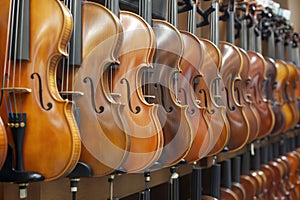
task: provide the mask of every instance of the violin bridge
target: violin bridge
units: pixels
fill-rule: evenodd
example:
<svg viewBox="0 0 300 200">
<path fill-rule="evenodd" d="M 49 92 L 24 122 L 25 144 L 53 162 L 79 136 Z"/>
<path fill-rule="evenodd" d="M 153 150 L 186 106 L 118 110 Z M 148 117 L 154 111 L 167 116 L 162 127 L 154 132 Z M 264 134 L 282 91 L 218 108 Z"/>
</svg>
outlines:
<svg viewBox="0 0 300 200">
<path fill-rule="evenodd" d="M 111 95 L 114 100 L 114 101 L 119 102 L 117 101 L 121 98 L 121 94 L 119 93 L 111 93 Z"/>
<path fill-rule="evenodd" d="M 84 95 L 84 93 L 83 92 L 75 91 L 63 91 L 59 92 L 61 96 L 69 98 L 70 97 L 79 97 Z"/>
<path fill-rule="evenodd" d="M 154 102 L 154 99 L 157 98 L 153 95 L 144 95 L 144 99 L 148 102 L 150 103 Z"/>
<path fill-rule="evenodd" d="M 32 90 L 28 88 L 16 87 L 12 87 L 14 88 L 2 88 L 2 91 L 5 91 L 11 93 L 15 93 L 19 94 L 26 93 L 31 93 Z"/>
</svg>

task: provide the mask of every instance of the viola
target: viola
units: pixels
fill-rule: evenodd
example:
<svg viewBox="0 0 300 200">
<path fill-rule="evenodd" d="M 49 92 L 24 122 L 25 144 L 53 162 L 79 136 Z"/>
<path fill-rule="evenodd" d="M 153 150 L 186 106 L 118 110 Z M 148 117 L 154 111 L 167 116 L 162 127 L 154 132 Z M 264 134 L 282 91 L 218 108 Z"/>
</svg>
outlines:
<svg viewBox="0 0 300 200">
<path fill-rule="evenodd" d="M 175 17 L 177 14 L 177 7 L 176 9 L 177 2 L 173 0 L 168 2 L 169 17 L 167 21 L 163 20 L 155 19 L 152 20 L 152 26 L 157 43 L 156 44 L 156 50 L 153 59 L 153 72 L 150 78 L 149 84 L 145 85 L 148 90 L 147 96 L 148 95 L 155 97 L 149 102 L 159 104 L 158 117 L 162 127 L 164 139 L 163 150 L 158 162 L 160 167 L 165 167 L 174 165 L 181 161 L 188 153 L 191 147 L 193 139 L 194 131 L 191 126 L 187 114 L 188 110 L 188 106 L 182 105 L 178 102 L 178 77 L 181 70 L 180 65 L 184 51 L 184 44 L 180 33 L 176 27 L 177 23 Z"/>
<path fill-rule="evenodd" d="M 4 26 L 1 30 L 1 40 L 0 44 L 3 50 L 0 59 L 3 64 L 1 68 L 2 79 L 2 84 L 1 103 L 0 108 L 4 123 L 7 124 L 6 129 L 8 135 L 9 143 L 14 146 L 16 160 L 24 163 L 24 170 L 37 172 L 42 174 L 46 180 L 52 180 L 63 176 L 71 172 L 79 159 L 81 146 L 78 128 L 73 113 L 73 103 L 60 97 L 56 84 L 56 71 L 59 60 L 63 57 L 68 55 L 67 50 L 67 44 L 71 36 L 72 24 L 72 18 L 71 14 L 61 1 L 53 0 L 40 1 L 32 0 L 27 8 L 24 4 L 17 4 L 10 1 L 1 1 L 1 22 Z M 18 144 L 14 143 L 13 136 L 17 134 L 24 136 L 24 143 L 21 138 Z M 19 165 L 16 170 L 22 170 Z M 21 12 L 15 12 L 18 10 L 24 10 Z M 13 19 L 23 19 L 21 20 L 11 20 Z M 19 29 L 15 27 L 24 27 Z M 11 41 L 15 41 L 14 45 Z"/>
<path fill-rule="evenodd" d="M 120 20 L 123 28 L 124 38 L 120 50 L 119 62 L 120 62 L 118 70 L 114 70 L 113 74 L 109 82 L 111 85 L 110 90 L 117 102 L 119 102 L 125 105 L 123 115 L 126 120 L 126 125 L 129 129 L 130 137 L 130 151 L 127 156 L 121 167 L 128 173 L 139 172 L 147 170 L 157 161 L 161 154 L 164 141 L 162 130 L 158 116 L 159 114 L 159 105 L 152 103 L 148 103 L 145 98 L 145 94 L 143 90 L 143 72 L 152 69 L 153 58 L 156 48 L 156 39 L 153 31 L 150 25 L 140 16 L 134 13 L 126 11 L 120 11 Z"/>
</svg>

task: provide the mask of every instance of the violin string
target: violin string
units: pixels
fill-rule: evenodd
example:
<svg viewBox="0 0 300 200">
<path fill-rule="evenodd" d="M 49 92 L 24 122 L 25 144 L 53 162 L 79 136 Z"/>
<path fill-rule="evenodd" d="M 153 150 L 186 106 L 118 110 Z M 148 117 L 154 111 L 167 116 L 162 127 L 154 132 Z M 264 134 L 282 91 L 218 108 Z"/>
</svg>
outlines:
<svg viewBox="0 0 300 200">
<path fill-rule="evenodd" d="M 69 75 L 70 63 L 70 59 L 68 58 L 66 62 L 66 67 L 65 65 L 66 71 L 66 84 L 65 82 L 66 86 L 65 91 L 68 91 L 69 87 Z M 69 9 L 71 12 L 72 14 L 72 10 L 71 6 L 72 8 L 71 4 L 72 0 L 71 1 L 67 1 L 67 4 L 66 4 Z M 68 42 L 68 52 L 70 49 L 70 42 Z M 73 32 L 74 34 L 74 29 Z"/>
<path fill-rule="evenodd" d="M 23 53 L 23 35 L 24 19 L 24 10 L 25 12 L 24 3 L 25 5 L 24 1 L 21 5 L 21 16 L 22 14 L 21 19 L 20 26 L 21 31 L 20 38 L 20 49 L 19 47 L 20 51 L 19 54 L 22 59 Z M 22 64 L 21 66 L 22 62 L 20 58 L 19 63 L 19 76 L 18 85 L 22 84 L 21 83 L 21 74 L 22 66 L 21 68 Z M 19 105 L 20 109 L 19 107 L 19 112 L 22 113 L 22 103 L 21 92 L 18 96 L 20 97 L 18 98 L 20 102 Z M 19 16 L 18 14 L 17 16 Z"/>
<path fill-rule="evenodd" d="M 75 29 L 78 27 L 74 26 L 73 29 L 73 38 L 72 45 L 73 43 L 72 50 L 73 54 L 72 59 L 72 74 L 71 78 L 72 88 L 73 93 L 72 94 L 72 99 L 74 103 L 74 104 L 76 108 L 76 104 L 74 100 L 75 98 L 75 87 L 74 89 L 75 85 L 74 83 L 75 79 L 75 55 L 74 51 L 75 53 L 76 43 L 76 34 L 77 30 Z M 73 14 L 74 24 L 78 23 L 77 22 L 77 17 L 76 6 L 80 6 L 82 5 L 77 5 L 75 2 L 74 5 L 71 3 L 70 8 L 71 8 L 71 12 L 75 14 Z"/>
<path fill-rule="evenodd" d="M 60 77 L 61 75 L 60 85 L 61 83 L 60 88 L 60 90 L 61 94 L 64 90 L 65 84 L 64 85 L 65 81 L 65 72 L 66 60 L 64 57 L 61 62 L 61 67 L 60 65 L 61 69 L 61 73 Z M 67 4 L 66 0 L 63 1 L 63 2 L 66 6 L 67 8 Z"/>
<path fill-rule="evenodd" d="M 16 74 L 17 60 L 18 42 L 22 43 L 21 42 L 18 37 L 19 29 L 19 24 L 20 6 L 20 1 L 17 1 L 16 11 L 15 15 L 16 19 L 15 29 L 14 48 L 13 71 L 13 78 L 12 82 L 13 94 L 13 101 L 16 114 L 18 113 L 17 105 L 17 101 L 16 92 L 14 88 L 15 88 Z"/>
<path fill-rule="evenodd" d="M 5 97 L 6 95 L 7 93 L 3 90 L 5 87 L 9 87 L 9 83 L 10 73 L 9 75 L 10 69 L 9 71 L 8 66 L 10 66 L 9 55 L 11 55 L 12 41 L 12 34 L 10 34 L 11 30 L 14 30 L 12 29 L 13 23 L 13 17 L 10 15 L 8 15 L 8 17 L 7 24 L 9 25 L 8 27 L 6 39 L 6 44 L 7 50 L 5 50 L 4 64 L 3 68 L 3 72 L 2 89 L 4 102 L 7 115 L 9 112 L 9 107 L 8 103 L 9 103 L 10 95 L 7 95 L 8 97 L 8 101 L 7 101 Z M 9 8 L 11 15 L 13 12 L 14 4 L 14 0 L 11 4 L 10 2 L 10 8 Z M 11 103 L 10 105 L 10 110 L 12 110 Z"/>
</svg>

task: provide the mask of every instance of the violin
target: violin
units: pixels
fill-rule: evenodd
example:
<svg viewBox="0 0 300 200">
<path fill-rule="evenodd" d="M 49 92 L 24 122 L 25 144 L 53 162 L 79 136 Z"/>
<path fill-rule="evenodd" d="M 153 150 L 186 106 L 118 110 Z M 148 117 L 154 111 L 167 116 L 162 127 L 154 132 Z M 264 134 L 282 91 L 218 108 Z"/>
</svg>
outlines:
<svg viewBox="0 0 300 200">
<path fill-rule="evenodd" d="M 206 109 L 206 113 L 208 114 L 209 118 L 210 130 L 212 134 L 211 143 L 207 156 L 212 156 L 222 151 L 227 144 L 230 136 L 230 128 L 229 123 L 226 116 L 226 108 L 223 104 L 224 98 L 222 97 L 218 88 L 222 87 L 222 78 L 219 71 L 222 63 L 222 56 L 220 51 L 215 44 L 211 41 L 204 38 L 199 38 L 200 41 L 205 50 L 205 57 L 204 55 L 201 67 L 198 71 L 202 73 L 195 77 L 194 82 L 194 90 L 196 98 L 198 101 L 200 106 Z M 211 26 L 211 34 L 217 34 L 217 32 L 213 30 L 217 29 L 217 23 L 213 23 Z M 217 12 L 214 12 L 213 15 L 216 19 Z"/>
<path fill-rule="evenodd" d="M 297 72 L 298 76 L 296 87 L 295 94 L 297 108 L 300 113 L 300 110 L 300 77 L 300 67 L 299 69 L 300 63 L 299 56 L 298 37 L 298 33 L 294 33 L 292 37 L 292 41 L 293 45 L 292 47 L 292 51 L 288 51 L 292 53 L 292 59 L 291 59 L 295 64 L 297 68 Z M 298 122 L 299 125 L 300 121 L 300 119 Z"/>
<path fill-rule="evenodd" d="M 234 193 L 238 196 L 238 199 L 242 200 L 246 200 L 246 191 L 244 187 L 240 182 L 241 170 L 241 160 L 240 156 L 237 156 L 231 159 L 232 166 L 231 170 L 232 178 L 232 188 L 231 188 Z"/>
<path fill-rule="evenodd" d="M 210 143 L 212 138 L 211 132 L 211 128 L 209 122 L 209 117 L 205 107 L 201 107 L 197 102 L 195 96 L 193 88 L 194 83 L 194 79 L 202 75 L 201 67 L 203 64 L 203 59 L 205 52 L 201 42 L 195 35 L 196 33 L 196 6 L 199 2 L 193 2 L 191 11 L 189 11 L 189 32 L 185 31 L 180 31 L 184 46 L 184 50 L 181 61 L 180 66 L 182 71 L 178 78 L 178 98 L 182 105 L 188 105 L 188 109 L 187 116 L 189 119 L 194 134 L 193 138 L 193 142 L 188 154 L 186 155 L 185 160 L 189 163 L 195 162 L 199 160 L 208 154 L 209 149 L 211 145 Z"/>
<path fill-rule="evenodd" d="M 254 103 L 250 100 L 251 96 L 250 89 L 248 86 L 252 78 L 250 75 L 250 61 L 249 57 L 247 53 L 248 48 L 247 43 L 248 34 L 247 30 L 247 26 L 251 26 L 251 21 L 248 25 L 247 18 L 251 18 L 248 12 L 248 6 L 247 5 L 245 12 L 242 7 L 246 2 L 237 2 L 237 9 L 242 11 L 238 13 L 237 19 L 241 25 L 239 33 L 240 39 L 240 46 L 239 50 L 241 54 L 243 60 L 243 64 L 242 69 L 240 73 L 241 81 L 236 82 L 235 95 L 239 104 L 244 105 L 244 111 L 249 123 L 249 133 L 248 144 L 255 140 L 259 132 L 261 121 L 259 114 Z"/>
<path fill-rule="evenodd" d="M 268 182 L 266 175 L 260 168 L 261 163 L 260 152 L 260 148 L 256 148 L 255 150 L 255 154 L 253 155 L 251 155 L 251 168 L 252 170 L 250 172 L 251 176 L 254 177 L 258 184 L 256 196 L 259 199 L 263 199 L 267 190 L 267 180 Z"/>
<path fill-rule="evenodd" d="M 282 104 L 279 99 L 274 96 L 274 94 L 279 90 L 280 92 L 280 86 L 282 85 L 278 85 L 278 81 L 277 83 L 278 77 L 276 80 L 277 74 L 277 69 L 275 64 L 275 60 L 272 58 L 272 54 L 270 52 L 269 56 L 264 56 L 265 61 L 266 65 L 265 64 L 266 76 L 266 80 L 263 84 L 263 88 L 265 96 L 266 99 L 271 102 L 271 107 L 275 117 L 274 120 L 274 126 L 271 132 L 272 135 L 276 135 L 282 132 L 284 128 L 285 124 L 285 115 L 281 107 L 283 105 Z M 269 42 L 268 43 L 268 49 L 270 49 L 269 53 L 273 47 L 273 43 Z"/>
<path fill-rule="evenodd" d="M 125 105 L 123 114 L 126 120 L 126 125 L 129 129 L 130 139 L 130 150 L 126 158 L 121 167 L 125 171 L 129 173 L 145 171 L 149 169 L 158 159 L 161 155 L 164 143 L 164 138 L 159 118 L 159 107 L 157 104 L 146 102 L 146 94 L 143 89 L 145 85 L 143 81 L 143 73 L 148 70 L 152 70 L 153 57 L 156 49 L 156 38 L 151 27 L 147 22 L 151 22 L 151 19 L 145 19 L 134 13 L 127 11 L 120 11 L 120 19 L 123 29 L 123 41 L 120 49 L 119 60 L 120 64 L 117 70 L 114 70 L 109 82 L 111 84 L 109 87 L 112 94 L 115 100 Z"/>
<path fill-rule="evenodd" d="M 57 0 L 47 0 L 42 2 L 34 0 L 29 2 L 17 3 L 14 1 L 1 1 L 1 37 L 0 44 L 3 50 L 0 59 L 3 64 L 1 68 L 1 80 L 2 84 L 0 108 L 1 115 L 5 124 L 9 142 L 13 147 L 15 151 L 15 155 L 18 165 L 15 169 L 20 170 L 32 171 L 40 173 L 45 177 L 45 180 L 53 180 L 68 174 L 72 171 L 79 159 L 81 146 L 79 132 L 73 113 L 73 102 L 62 99 L 58 91 L 56 84 L 56 71 L 59 60 L 68 55 L 67 48 L 67 44 L 70 38 L 73 23 L 71 14 L 62 2 Z"/>
<path fill-rule="evenodd" d="M 1 117 L 0 118 L 0 170 L 4 164 L 4 163 L 6 159 L 8 148 L 8 142 L 7 135 L 6 131 L 5 126 Z"/>
<path fill-rule="evenodd" d="M 230 138 L 228 142 L 227 146 L 230 151 L 235 151 L 243 147 L 247 143 L 249 136 L 250 129 L 248 120 L 244 110 L 244 105 L 242 105 L 238 102 L 234 92 L 236 90 L 236 83 L 242 81 L 240 74 L 243 66 L 243 58 L 238 48 L 233 45 L 234 39 L 233 33 L 234 27 L 234 1 L 230 1 L 228 6 L 228 10 L 229 18 L 227 22 L 227 42 L 221 41 L 220 44 L 220 49 L 222 56 L 222 65 L 220 71 L 224 85 L 221 89 L 226 97 L 226 110 L 227 118 L 229 122 L 230 126 Z"/>
<path fill-rule="evenodd" d="M 80 131 L 82 147 L 81 151 L 80 160 L 90 166 L 93 171 L 93 176 L 101 176 L 109 174 L 120 168 L 120 166 L 125 159 L 129 150 L 129 142 L 128 129 L 125 125 L 123 114 L 124 105 L 114 101 L 110 92 L 108 80 L 110 67 L 118 65 L 118 56 L 123 38 L 123 30 L 118 17 L 105 7 L 99 4 L 91 2 L 78 0 L 73 2 L 65 2 L 73 14 L 74 22 L 74 32 L 69 46 L 70 50 L 70 55 L 68 60 L 63 60 L 58 71 L 60 90 L 60 94 L 65 98 L 74 99 L 77 116 L 76 117 Z M 105 151 L 111 152 L 109 156 L 104 154 Z M 113 160 L 109 157 L 114 156 Z"/>
<path fill-rule="evenodd" d="M 288 32 L 287 34 L 286 32 L 285 40 L 286 38 L 285 45 L 286 53 L 287 57 L 286 60 L 287 66 L 289 73 L 289 82 L 287 86 L 286 87 L 286 95 L 291 108 L 292 108 L 293 114 L 293 122 L 291 126 L 291 128 L 295 128 L 298 123 L 300 117 L 299 115 L 299 111 L 297 107 L 297 100 L 295 96 L 297 83 L 299 80 L 298 70 L 296 65 L 293 63 L 292 54 L 292 50 L 293 42 L 291 37 Z"/>
<path fill-rule="evenodd" d="M 278 90 L 275 90 L 275 98 L 280 99 L 281 99 L 282 105 L 282 107 L 281 107 L 285 115 L 285 126 L 283 130 L 284 131 L 286 131 L 290 129 L 293 122 L 293 112 L 287 98 L 287 93 L 286 95 L 285 89 L 288 84 L 289 76 L 289 71 L 287 67 L 286 62 L 280 59 L 276 59 L 275 61 L 275 65 L 277 69 L 277 75 L 276 80 L 278 88 L 279 86 Z"/>
<path fill-rule="evenodd" d="M 276 197 L 280 198 L 284 198 L 289 195 L 289 193 L 284 186 L 285 186 L 284 180 L 285 168 L 283 164 L 282 164 L 280 160 L 275 161 L 277 160 L 275 159 L 279 157 L 278 147 L 277 150 L 274 144 L 270 144 L 268 148 L 269 148 L 269 159 L 270 161 L 268 162 L 269 166 L 273 169 L 275 180 L 274 178 L 275 184 L 274 191 Z M 274 150 L 274 154 L 273 152 Z M 278 143 L 277 144 L 278 146 Z"/>
<path fill-rule="evenodd" d="M 284 47 L 283 46 L 282 39 L 280 34 L 280 30 L 276 30 L 276 19 L 268 19 L 268 17 L 262 17 L 261 21 L 264 30 L 262 31 L 268 36 L 263 36 L 268 38 L 268 46 L 269 46 L 268 50 L 269 56 L 275 60 L 275 66 L 277 71 L 276 82 L 277 82 L 276 87 L 274 90 L 274 97 L 277 103 L 279 104 L 284 115 L 285 123 L 284 127 L 282 131 L 286 131 L 290 129 L 293 124 L 294 112 L 293 114 L 292 108 L 288 101 L 287 93 L 286 92 L 286 88 L 288 84 L 289 78 L 289 74 L 288 70 L 287 65 L 283 58 L 283 52 L 281 51 Z M 276 48 L 275 47 L 275 33 L 277 38 Z M 277 51 L 277 55 L 275 55 L 275 49 L 278 49 Z M 278 122 L 281 123 L 283 122 Z"/>
<path fill-rule="evenodd" d="M 176 28 L 177 24 L 176 15 L 177 17 L 177 1 L 171 0 L 168 3 L 168 8 L 169 12 L 167 21 L 163 20 L 155 19 L 152 20 L 152 26 L 156 40 L 156 50 L 153 59 L 153 71 L 149 82 L 146 86 L 147 91 L 148 89 L 147 95 L 153 96 L 155 98 L 149 99 L 151 103 L 155 103 L 159 105 L 158 112 L 158 117 L 163 130 L 163 135 L 164 139 L 163 150 L 161 155 L 157 162 L 160 167 L 167 167 L 178 163 L 187 155 L 191 147 L 195 134 L 189 120 L 187 112 L 191 112 L 191 110 L 188 111 L 188 106 L 180 104 L 178 101 L 179 84 L 178 83 L 181 70 L 180 65 L 184 51 L 184 45 L 182 37 L 180 33 Z"/>
<path fill-rule="evenodd" d="M 226 160 L 221 163 L 221 186 L 220 199 L 228 200 L 229 199 L 234 200 L 238 200 L 240 199 L 237 193 L 235 193 L 232 189 L 231 171 L 231 160 Z"/>
<path fill-rule="evenodd" d="M 255 197 L 258 192 L 259 186 L 257 182 L 254 177 L 250 175 L 250 152 L 246 152 L 242 155 L 241 160 L 242 160 L 241 165 L 241 170 L 240 183 L 246 191 L 245 196 L 246 194 L 245 199 L 248 200 L 255 198 Z"/>
<path fill-rule="evenodd" d="M 259 147 L 261 148 L 261 162 L 260 169 L 265 175 L 267 179 L 266 184 L 264 198 L 268 200 L 274 199 L 276 197 L 275 192 L 275 174 L 273 170 L 268 164 L 269 159 L 268 158 L 268 146 Z"/>
<path fill-rule="evenodd" d="M 262 90 L 265 81 L 267 81 L 266 72 L 266 62 L 264 58 L 260 52 L 261 46 L 255 42 L 256 39 L 254 35 L 254 31 L 256 26 L 256 23 L 257 13 L 252 13 L 253 17 L 253 26 L 248 28 L 249 32 L 249 45 L 249 51 L 247 51 L 250 61 L 250 75 L 252 78 L 249 83 L 248 86 L 251 95 L 249 97 L 252 102 L 254 102 L 257 112 L 259 113 L 260 119 L 264 119 L 264 123 L 261 123 L 260 129 L 256 139 L 260 139 L 271 133 L 273 129 L 275 121 L 275 117 L 271 107 L 271 103 L 269 99 L 264 98 L 264 94 Z M 252 9 L 256 10 L 256 4 L 249 4 L 250 7 L 255 7 Z"/>
<path fill-rule="evenodd" d="M 266 63 L 266 74 L 267 80 L 264 85 L 264 90 L 266 94 L 266 97 L 271 103 L 272 110 L 275 116 L 275 120 L 273 130 L 271 131 L 271 135 L 275 135 L 279 134 L 283 131 L 285 124 L 285 116 L 283 111 L 281 108 L 281 104 L 277 102 L 275 96 L 274 98 L 274 93 L 275 93 L 274 89 L 277 89 L 278 84 L 276 80 L 277 74 L 278 73 L 276 68 L 275 61 L 275 60 L 269 57 L 265 57 Z"/>
</svg>

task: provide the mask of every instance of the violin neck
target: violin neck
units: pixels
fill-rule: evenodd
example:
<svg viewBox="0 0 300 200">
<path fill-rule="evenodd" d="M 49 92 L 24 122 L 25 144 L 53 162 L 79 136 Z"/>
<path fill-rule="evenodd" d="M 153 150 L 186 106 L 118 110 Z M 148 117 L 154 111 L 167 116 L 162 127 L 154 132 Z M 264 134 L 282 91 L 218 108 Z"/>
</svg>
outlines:
<svg viewBox="0 0 300 200">
<path fill-rule="evenodd" d="M 213 42 L 218 48 L 219 46 L 219 0 L 213 0 L 212 3 L 212 7 L 213 7 L 215 11 L 212 13 L 211 18 L 211 23 L 210 38 L 211 42 Z"/>
<path fill-rule="evenodd" d="M 293 62 L 293 56 L 292 51 L 293 45 L 292 41 L 288 41 L 286 45 L 286 56 L 288 57 L 286 57 L 288 61 Z"/>
<path fill-rule="evenodd" d="M 228 42 L 232 44 L 236 43 L 235 42 L 234 26 L 235 10 L 234 4 L 234 0 L 230 0 L 230 1 L 228 5 L 228 13 L 229 17 L 227 21 L 227 39 L 226 37 L 227 42 Z"/>
<path fill-rule="evenodd" d="M 178 26 L 178 22 L 177 7 L 177 0 L 168 0 L 168 14 L 167 21 L 175 27 L 177 28 Z"/>
<path fill-rule="evenodd" d="M 75 65 L 80 66 L 82 62 L 82 16 L 81 1 L 83 0 L 69 0 L 66 4 L 70 11 L 71 11 L 73 18 L 73 31 L 70 42 L 69 51 L 69 61 L 70 65 Z"/>
<path fill-rule="evenodd" d="M 105 0 L 105 4 L 106 8 L 107 8 L 113 13 L 117 16 L 119 16 L 119 0 Z"/>
<path fill-rule="evenodd" d="M 143 0 L 139 1 L 139 14 L 147 23 L 151 25 L 152 23 L 152 1 L 150 0 Z"/>
<path fill-rule="evenodd" d="M 247 51 L 248 49 L 248 41 L 247 43 L 248 35 L 247 23 L 246 19 L 242 19 L 241 22 L 240 43 L 240 47 L 245 50 Z"/>
<path fill-rule="evenodd" d="M 10 37 L 10 41 L 12 41 L 12 44 L 10 44 L 10 58 L 12 59 L 23 60 L 29 60 L 30 44 L 29 36 L 30 34 L 30 22 L 29 24 L 30 18 L 30 1 L 16 0 L 11 3 L 12 5 L 11 24 L 10 28 L 11 32 Z"/>
<path fill-rule="evenodd" d="M 192 9 L 188 11 L 188 31 L 193 34 L 196 35 L 196 16 L 197 10 L 197 6 L 193 1 L 192 5 L 193 7 Z"/>
<path fill-rule="evenodd" d="M 300 63 L 299 50 L 298 42 L 296 40 L 293 45 L 292 52 L 293 62 L 299 67 L 300 67 Z"/>
<path fill-rule="evenodd" d="M 275 47 L 276 51 L 276 57 L 281 60 L 284 60 L 284 54 L 283 49 L 284 51 L 284 45 L 283 41 L 281 37 L 279 37 L 276 43 L 276 49 Z"/>
<path fill-rule="evenodd" d="M 260 52 L 258 51 L 257 50 L 256 41 L 255 30 L 255 26 L 251 26 L 248 30 L 249 36 L 248 43 L 249 41 L 248 49 L 251 51 L 255 51 Z"/>
<path fill-rule="evenodd" d="M 275 45 L 274 32 L 272 31 L 270 31 L 270 36 L 268 38 L 268 56 L 271 58 L 275 59 Z"/>
</svg>

